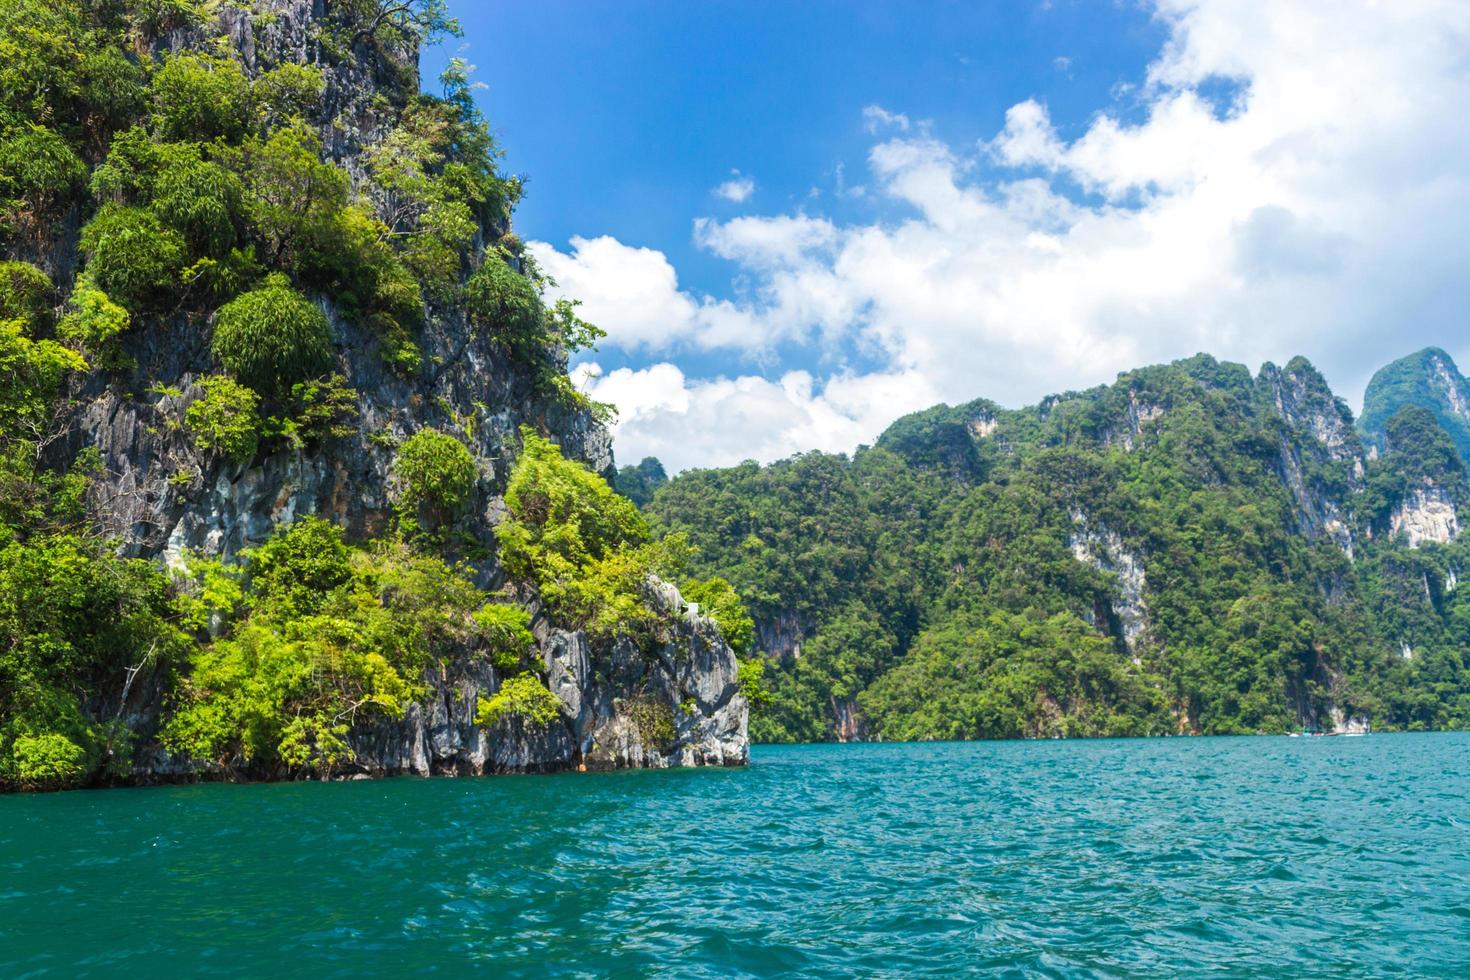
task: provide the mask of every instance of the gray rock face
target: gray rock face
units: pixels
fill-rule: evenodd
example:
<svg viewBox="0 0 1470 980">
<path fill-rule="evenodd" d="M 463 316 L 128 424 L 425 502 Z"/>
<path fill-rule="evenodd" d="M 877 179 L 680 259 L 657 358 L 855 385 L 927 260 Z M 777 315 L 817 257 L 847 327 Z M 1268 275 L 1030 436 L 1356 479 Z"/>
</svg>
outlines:
<svg viewBox="0 0 1470 980">
<path fill-rule="evenodd" d="M 1150 434 L 1150 424 L 1162 418 L 1166 412 L 1164 407 L 1139 396 L 1138 392 L 1130 390 L 1128 394 L 1128 405 L 1122 419 L 1103 436 L 1104 446 L 1118 446 L 1129 453 Z"/>
<path fill-rule="evenodd" d="M 1117 589 L 1110 611 L 1120 638 L 1129 653 L 1136 653 L 1148 630 L 1147 579 L 1141 558 L 1129 550 L 1118 534 L 1104 526 L 1091 527 L 1086 515 L 1079 510 L 1071 513 L 1074 529 L 1068 539 L 1068 546 L 1076 560 L 1116 577 Z"/>
<path fill-rule="evenodd" d="M 212 319 L 180 317 L 141 324 L 124 339 L 136 367 L 124 376 L 93 374 L 76 393 L 66 451 L 96 447 L 109 476 L 94 483 L 91 511 L 127 554 L 175 563 L 189 550 L 226 558 L 265 540 L 276 526 L 308 514 L 326 516 L 360 541 L 381 535 L 392 520 L 394 446 L 427 425 L 452 433 L 468 446 L 480 473 L 472 501 L 456 530 L 493 547 L 493 526 L 506 511 L 502 497 L 523 424 L 550 435 L 568 456 L 607 476 L 614 466 L 609 433 L 586 409 L 547 393 L 482 330 L 474 330 L 457 308 L 433 310 L 415 340 L 423 354 L 424 371 L 407 378 L 386 367 L 376 335 L 342 317 L 332 296 L 317 296 L 335 339 L 337 368 L 355 391 L 357 415 L 349 435 L 301 450 L 279 449 L 242 464 L 199 451 L 181 423 L 203 376 L 215 370 L 210 351 Z M 650 583 L 650 600 L 667 621 L 667 635 L 650 651 L 623 640 L 603 650 L 541 616 L 536 629 L 549 683 L 564 705 L 562 722 L 537 730 L 514 720 L 486 733 L 473 723 L 477 699 L 497 690 L 501 681 L 489 663 L 450 654 L 442 676 L 426 677 L 431 694 L 399 720 L 366 720 L 349 735 L 363 772 L 424 774 L 529 771 L 590 767 L 742 764 L 747 758 L 746 703 L 737 691 L 735 658 L 711 620 L 693 613 L 672 586 Z M 417 90 L 417 62 L 366 50 L 338 64 L 323 57 L 316 29 L 321 5 L 310 0 L 257 0 L 250 9 L 221 4 L 215 25 L 171 34 L 162 46 L 168 50 L 208 50 L 214 37 L 225 37 L 251 75 L 286 62 L 321 64 L 327 81 L 317 121 L 328 155 L 348 172 L 358 193 L 370 196 L 359 156 L 391 129 L 400 92 Z M 174 778 L 188 771 L 155 748 L 145 748 L 136 761 L 137 778 Z M 158 711 L 140 689 L 129 694 L 137 730 L 155 725 Z M 505 577 L 491 556 L 471 563 L 479 585 L 498 587 Z M 507 229 L 481 229 L 485 238 Z"/>
<path fill-rule="evenodd" d="M 502 680 L 487 662 L 458 662 L 442 677 L 429 677 L 432 695 L 396 721 L 379 720 L 354 730 L 350 739 L 361 771 L 376 774 L 443 775 L 705 765 L 744 765 L 748 760 L 747 705 L 738 688 L 735 656 L 710 620 L 695 613 L 671 584 L 649 582 L 649 601 L 668 618 L 669 635 L 647 650 L 624 638 L 603 651 L 592 647 L 584 633 L 561 630 L 542 618 L 535 625 L 548 686 L 563 704 L 560 719 L 543 728 L 512 717 L 485 731 L 473 721 L 479 698 L 494 695 Z"/>
<path fill-rule="evenodd" d="M 809 626 L 797 614 L 783 614 L 768 620 L 763 619 L 756 622 L 757 646 L 768 655 L 777 659 L 793 659 L 801 656 L 802 643 L 809 633 Z"/>
<path fill-rule="evenodd" d="M 1353 554 L 1353 531 L 1344 501 L 1363 487 L 1365 456 L 1349 415 L 1332 394 L 1324 378 L 1311 365 L 1297 359 L 1282 369 L 1270 363 L 1264 365 L 1258 378 L 1284 423 L 1280 440 L 1279 472 L 1295 502 L 1299 529 L 1310 539 L 1328 538 L 1351 558 Z M 1319 475 L 1326 470 L 1338 471 L 1343 483 L 1336 488 L 1324 485 Z"/>
<path fill-rule="evenodd" d="M 1405 534 L 1409 548 L 1416 548 L 1426 543 L 1448 544 L 1458 537 L 1460 528 L 1455 502 L 1445 488 L 1427 481 L 1424 485 L 1410 489 L 1390 517 L 1390 530 L 1392 534 Z"/>
</svg>

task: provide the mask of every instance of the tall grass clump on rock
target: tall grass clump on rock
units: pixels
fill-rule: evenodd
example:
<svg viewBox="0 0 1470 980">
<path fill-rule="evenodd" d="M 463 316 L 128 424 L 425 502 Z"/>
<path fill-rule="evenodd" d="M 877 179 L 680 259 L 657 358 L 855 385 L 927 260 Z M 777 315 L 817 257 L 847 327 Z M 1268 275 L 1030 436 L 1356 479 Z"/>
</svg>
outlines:
<svg viewBox="0 0 1470 980">
<path fill-rule="evenodd" d="M 394 461 L 394 473 L 400 483 L 399 504 L 404 521 L 411 523 L 417 519 L 413 516 L 422 508 L 428 508 L 440 519 L 450 519 L 469 501 L 478 474 L 474 460 L 466 447 L 458 439 L 432 428 L 423 428 L 407 439 L 399 448 Z"/>
<path fill-rule="evenodd" d="M 289 392 L 293 384 L 326 374 L 333 364 L 332 341 L 328 322 L 321 310 L 290 286 L 286 278 L 280 274 L 270 276 L 263 287 L 243 294 L 220 309 L 216 320 L 212 352 L 223 367 L 244 384 L 269 397 Z"/>
</svg>

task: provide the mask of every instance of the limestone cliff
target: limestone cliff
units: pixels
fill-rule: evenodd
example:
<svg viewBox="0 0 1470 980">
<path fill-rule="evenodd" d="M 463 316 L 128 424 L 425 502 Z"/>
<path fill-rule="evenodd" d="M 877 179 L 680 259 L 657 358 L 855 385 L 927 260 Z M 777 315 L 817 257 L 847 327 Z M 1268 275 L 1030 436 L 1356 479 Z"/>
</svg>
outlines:
<svg viewBox="0 0 1470 980">
<path fill-rule="evenodd" d="M 1076 529 L 1068 536 L 1068 547 L 1075 559 L 1115 578 L 1114 594 L 1101 623 L 1094 614 L 1094 624 L 1118 638 L 1129 653 L 1136 655 L 1145 641 L 1149 623 L 1149 613 L 1146 596 L 1148 584 L 1144 566 L 1139 556 L 1128 548 L 1118 534 L 1105 526 L 1092 527 L 1083 511 L 1074 509 L 1070 515 Z"/>
<path fill-rule="evenodd" d="M 1353 551 L 1351 516 L 1347 509 L 1350 496 L 1362 489 L 1364 473 L 1363 449 L 1352 426 L 1350 410 L 1332 394 L 1325 380 L 1305 359 L 1295 358 L 1283 370 L 1270 363 L 1263 366 L 1258 381 L 1282 423 L 1279 444 L 1281 478 L 1291 492 L 1300 530 L 1310 538 L 1326 537 L 1351 557 Z"/>
<path fill-rule="evenodd" d="M 497 590 L 507 583 L 493 552 L 493 528 L 505 512 L 504 493 L 524 425 L 546 434 L 570 457 L 605 475 L 614 472 L 610 437 L 587 403 L 532 372 L 452 302 L 430 303 L 414 339 L 423 366 L 408 371 L 390 363 L 382 334 L 352 317 L 328 289 L 308 294 L 330 324 L 335 366 L 351 389 L 354 404 L 343 433 L 295 448 L 276 443 L 243 462 L 200 450 L 182 420 L 202 393 L 198 381 L 212 371 L 212 316 L 168 314 L 146 320 L 122 339 L 122 370 L 87 374 L 71 394 L 71 416 L 58 456 L 96 448 L 106 477 L 93 481 L 89 503 L 93 517 L 126 554 L 177 564 L 190 552 L 230 559 L 304 514 L 325 516 L 359 542 L 387 533 L 393 520 L 395 447 L 425 426 L 451 433 L 469 449 L 477 472 L 470 498 L 452 528 L 479 588 Z M 621 641 L 595 648 L 586 636 L 537 613 L 534 631 L 551 690 L 562 701 L 561 723 L 533 732 L 512 721 L 483 730 L 473 722 L 477 696 L 492 694 L 503 679 L 484 658 L 450 656 L 445 672 L 425 677 L 431 693 L 398 721 L 365 721 L 348 736 L 358 760 L 342 770 L 370 773 L 477 773 L 631 766 L 738 764 L 746 762 L 746 706 L 736 684 L 734 655 L 710 619 L 692 612 L 673 586 L 652 581 L 646 591 L 667 625 L 652 651 Z M 350 175 L 353 197 L 384 213 L 383 192 L 367 179 L 364 157 L 390 134 L 419 86 L 415 45 L 397 53 L 361 36 L 327 38 L 320 0 L 257 0 L 249 4 L 219 4 L 205 21 L 181 26 L 152 41 L 154 54 L 209 51 L 238 61 L 249 79 L 288 63 L 318 67 L 326 85 L 308 120 L 321 139 L 324 158 Z M 159 688 L 142 678 L 125 693 L 125 714 L 141 732 L 157 725 Z M 192 768 L 151 745 L 137 755 L 135 778 L 178 776 Z M 503 261 L 489 246 L 509 235 L 508 222 L 476 227 L 471 248 L 490 262 Z M 77 274 L 64 241 L 43 256 L 46 271 L 61 284 Z M 565 380 L 566 352 L 551 350 L 550 367 Z"/>
</svg>

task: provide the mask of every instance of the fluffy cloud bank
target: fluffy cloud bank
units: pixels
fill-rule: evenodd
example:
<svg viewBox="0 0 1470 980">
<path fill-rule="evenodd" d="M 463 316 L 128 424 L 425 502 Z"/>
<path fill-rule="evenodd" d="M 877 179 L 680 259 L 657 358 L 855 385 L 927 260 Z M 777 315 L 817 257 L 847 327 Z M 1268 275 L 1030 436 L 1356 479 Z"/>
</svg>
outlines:
<svg viewBox="0 0 1470 980">
<path fill-rule="evenodd" d="M 1256 3 L 1251 0 L 1156 0 L 1170 36 L 1139 91 L 1141 115 L 1101 114 L 1073 141 L 1058 134 L 1042 102 L 1013 105 L 993 138 L 966 148 L 941 144 L 896 112 L 870 106 L 864 122 L 891 135 L 870 150 L 871 192 L 908 212 L 902 220 L 846 225 L 801 213 L 695 221 L 699 245 L 737 264 L 745 287 L 739 302 L 690 294 L 662 253 L 603 238 L 573 240 L 570 253 L 537 243 L 537 257 L 621 347 L 651 355 L 715 348 L 750 355 L 792 343 L 859 351 L 883 367 L 875 374 L 816 380 L 800 371 L 779 378 L 689 379 L 668 363 L 595 381 L 595 392 L 623 407 L 616 443 L 624 459 L 654 452 L 677 466 L 779 456 L 804 448 L 848 449 L 917 404 L 985 396 L 1014 405 L 1060 389 L 1105 382 L 1122 369 L 1205 350 L 1250 363 L 1307 352 L 1343 390 L 1358 390 L 1373 366 L 1427 342 L 1462 349 L 1470 290 L 1464 229 L 1470 220 L 1470 125 L 1470 6 L 1460 1 Z"/>
<path fill-rule="evenodd" d="M 598 364 L 583 364 L 574 374 L 577 385 L 595 399 L 616 404 L 620 413 L 614 430 L 620 463 L 635 462 L 648 454 L 659 458 L 670 471 L 732 465 L 747 459 L 769 461 L 814 448 L 851 448 L 869 439 L 897 415 L 933 404 L 938 396 L 922 377 L 911 374 L 837 375 L 818 385 L 808 371 L 789 371 L 773 382 L 756 376 L 689 380 L 676 365 L 665 362 L 640 370 L 622 368 L 601 376 Z"/>
</svg>

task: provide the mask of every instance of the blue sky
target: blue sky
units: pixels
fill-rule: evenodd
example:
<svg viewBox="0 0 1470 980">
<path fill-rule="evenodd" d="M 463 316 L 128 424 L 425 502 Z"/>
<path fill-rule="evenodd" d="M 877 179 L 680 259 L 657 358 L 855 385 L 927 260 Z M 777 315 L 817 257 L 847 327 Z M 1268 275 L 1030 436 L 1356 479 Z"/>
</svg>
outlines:
<svg viewBox="0 0 1470 980">
<path fill-rule="evenodd" d="M 481 105 L 506 150 L 505 168 L 529 179 L 516 230 L 610 338 L 584 362 L 582 385 L 622 409 L 614 445 L 624 461 L 652 452 L 675 468 L 774 458 L 803 449 L 851 450 L 905 410 L 982 396 L 1017 405 L 1052 391 L 1105 382 L 1127 367 L 1204 350 L 1252 364 L 1305 352 L 1352 401 L 1376 364 L 1427 342 L 1463 355 L 1464 247 L 1457 230 L 1470 200 L 1456 157 L 1470 141 L 1453 106 L 1467 95 L 1466 5 L 1410 0 L 1394 7 L 1218 1 L 1101 2 L 555 2 L 451 4 L 466 34 L 426 57 L 426 79 L 455 53 L 475 64 Z"/>
</svg>

